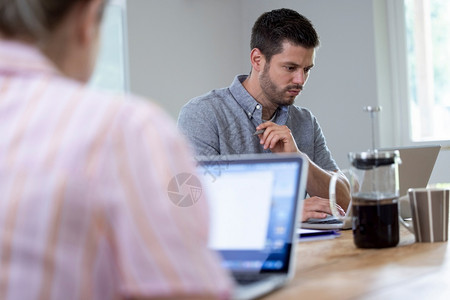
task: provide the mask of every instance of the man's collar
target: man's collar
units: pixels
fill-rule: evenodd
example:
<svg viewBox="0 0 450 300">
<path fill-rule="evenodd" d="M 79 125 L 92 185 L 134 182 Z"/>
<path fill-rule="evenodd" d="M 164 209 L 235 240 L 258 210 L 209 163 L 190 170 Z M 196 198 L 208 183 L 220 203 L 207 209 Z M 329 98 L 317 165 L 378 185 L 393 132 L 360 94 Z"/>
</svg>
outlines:
<svg viewBox="0 0 450 300">
<path fill-rule="evenodd" d="M 255 118 L 260 124 L 262 121 L 262 105 L 254 99 L 244 87 L 242 83 L 249 75 L 237 75 L 234 79 L 232 83 L 229 88 L 230 93 L 231 93 L 238 104 L 242 107 L 246 114 L 249 119 Z M 275 121 L 278 124 L 285 124 L 287 121 L 287 117 L 289 109 L 289 106 L 279 106 L 277 110 L 278 112 Z"/>
<path fill-rule="evenodd" d="M 237 75 L 234 79 L 229 89 L 234 98 L 243 109 L 246 113 L 249 118 L 250 119 L 254 117 L 261 119 L 262 111 L 262 105 L 255 100 L 248 92 L 244 87 L 242 83 L 247 77 L 247 75 Z"/>
</svg>

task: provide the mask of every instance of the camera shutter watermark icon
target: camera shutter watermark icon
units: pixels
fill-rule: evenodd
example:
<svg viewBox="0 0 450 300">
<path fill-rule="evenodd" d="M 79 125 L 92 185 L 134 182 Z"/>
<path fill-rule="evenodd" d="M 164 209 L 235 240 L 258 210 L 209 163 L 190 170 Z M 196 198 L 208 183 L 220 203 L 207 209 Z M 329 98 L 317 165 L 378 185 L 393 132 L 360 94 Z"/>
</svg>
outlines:
<svg viewBox="0 0 450 300">
<path fill-rule="evenodd" d="M 176 206 L 183 207 L 189 207 L 194 205 L 200 198 L 202 194 L 202 188 L 200 180 L 192 174 L 188 173 L 180 173 L 171 179 L 168 186 L 168 194 L 169 198 Z"/>
</svg>

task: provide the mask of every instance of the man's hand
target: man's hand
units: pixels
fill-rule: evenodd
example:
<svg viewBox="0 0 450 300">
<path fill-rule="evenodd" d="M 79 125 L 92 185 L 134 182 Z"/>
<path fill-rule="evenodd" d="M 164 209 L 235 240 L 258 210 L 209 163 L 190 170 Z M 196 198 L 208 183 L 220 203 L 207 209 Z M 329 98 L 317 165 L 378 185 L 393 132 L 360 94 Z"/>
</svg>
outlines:
<svg viewBox="0 0 450 300">
<path fill-rule="evenodd" d="M 328 193 L 329 183 L 332 175 L 336 172 L 340 173 L 336 186 L 336 194 L 339 205 L 338 210 L 345 216 L 343 208 L 350 209 L 348 205 L 350 201 L 350 186 L 346 178 L 339 170 L 329 171 L 323 169 L 316 165 L 312 160 L 308 159 L 309 163 L 307 188 L 306 189 L 308 194 L 315 197 L 305 200 L 305 206 L 303 218 L 325 218 L 327 214 L 332 214 L 328 200 L 321 197 L 328 197 Z M 289 152 L 293 153 L 300 152 L 289 128 L 284 125 L 278 125 L 272 122 L 268 121 L 256 126 L 256 130 L 264 130 L 264 132 L 258 135 L 261 145 L 264 145 L 264 150 L 269 149 L 274 153 L 285 152 Z"/>
<path fill-rule="evenodd" d="M 260 144 L 264 145 L 264 149 L 270 149 L 273 153 L 286 152 L 299 152 L 298 148 L 289 128 L 285 125 L 278 125 L 272 122 L 268 121 L 261 124 L 255 130 L 266 130 L 261 134 L 257 136 L 260 138 Z"/>
<path fill-rule="evenodd" d="M 317 197 L 312 197 L 304 200 L 302 218 L 302 222 L 306 221 L 310 218 L 326 218 L 327 214 L 331 215 L 332 213 L 330 208 L 330 204 L 328 199 Z M 337 208 L 340 214 L 343 216 L 345 215 L 345 211 L 337 204 Z"/>
</svg>

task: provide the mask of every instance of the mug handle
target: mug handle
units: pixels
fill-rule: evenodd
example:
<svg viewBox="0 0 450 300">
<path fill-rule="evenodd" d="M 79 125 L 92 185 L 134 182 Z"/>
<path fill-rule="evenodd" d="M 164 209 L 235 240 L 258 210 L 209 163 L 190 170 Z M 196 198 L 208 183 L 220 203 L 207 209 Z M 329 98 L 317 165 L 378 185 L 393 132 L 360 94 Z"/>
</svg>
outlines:
<svg viewBox="0 0 450 300">
<path fill-rule="evenodd" d="M 405 226 L 410 232 L 414 234 L 415 232 L 414 233 L 414 228 L 412 224 L 408 224 L 399 214 L 399 220 L 403 226 Z"/>
<path fill-rule="evenodd" d="M 399 212 L 399 216 L 398 217 L 401 224 L 412 233 L 415 234 L 413 223 L 409 224 L 404 220 L 400 213 Z M 402 198 L 401 196 L 399 199 L 398 205 L 400 206 L 400 198 Z"/>
<path fill-rule="evenodd" d="M 343 218 L 342 217 L 339 213 L 336 207 L 336 182 L 338 177 L 338 173 L 334 173 L 330 180 L 329 187 L 329 198 L 330 208 L 333 215 L 335 217 L 339 219 Z"/>
<path fill-rule="evenodd" d="M 334 173 L 330 180 L 329 187 L 329 198 L 330 208 L 333 216 L 338 219 L 342 221 L 347 221 L 345 220 L 351 219 L 350 215 L 348 214 L 345 216 L 340 215 L 340 214 L 336 207 L 337 206 L 336 197 L 336 183 L 338 178 L 340 174 L 336 172 L 337 173 Z M 356 179 L 355 173 L 350 169 L 345 169 L 340 171 L 351 181 L 350 183 L 352 184 L 352 181 Z M 346 210 L 352 209 L 350 204 L 350 206 L 346 208 L 348 209 Z"/>
</svg>

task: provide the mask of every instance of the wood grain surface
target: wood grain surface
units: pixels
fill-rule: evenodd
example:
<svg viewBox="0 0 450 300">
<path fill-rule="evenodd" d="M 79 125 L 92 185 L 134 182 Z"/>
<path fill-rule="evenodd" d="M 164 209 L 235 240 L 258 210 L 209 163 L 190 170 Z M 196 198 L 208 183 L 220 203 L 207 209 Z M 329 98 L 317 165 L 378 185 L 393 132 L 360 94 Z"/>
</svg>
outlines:
<svg viewBox="0 0 450 300">
<path fill-rule="evenodd" d="M 265 300 L 312 299 L 437 299 L 450 299 L 450 252 L 447 242 L 433 243 L 415 243 L 414 235 L 401 226 L 400 231 L 400 242 L 397 247 L 381 249 L 358 249 L 353 243 L 352 230 L 341 231 L 341 236 L 335 239 L 298 243 L 296 259 L 297 270 L 294 278 L 287 286 L 261 298 Z"/>
</svg>

